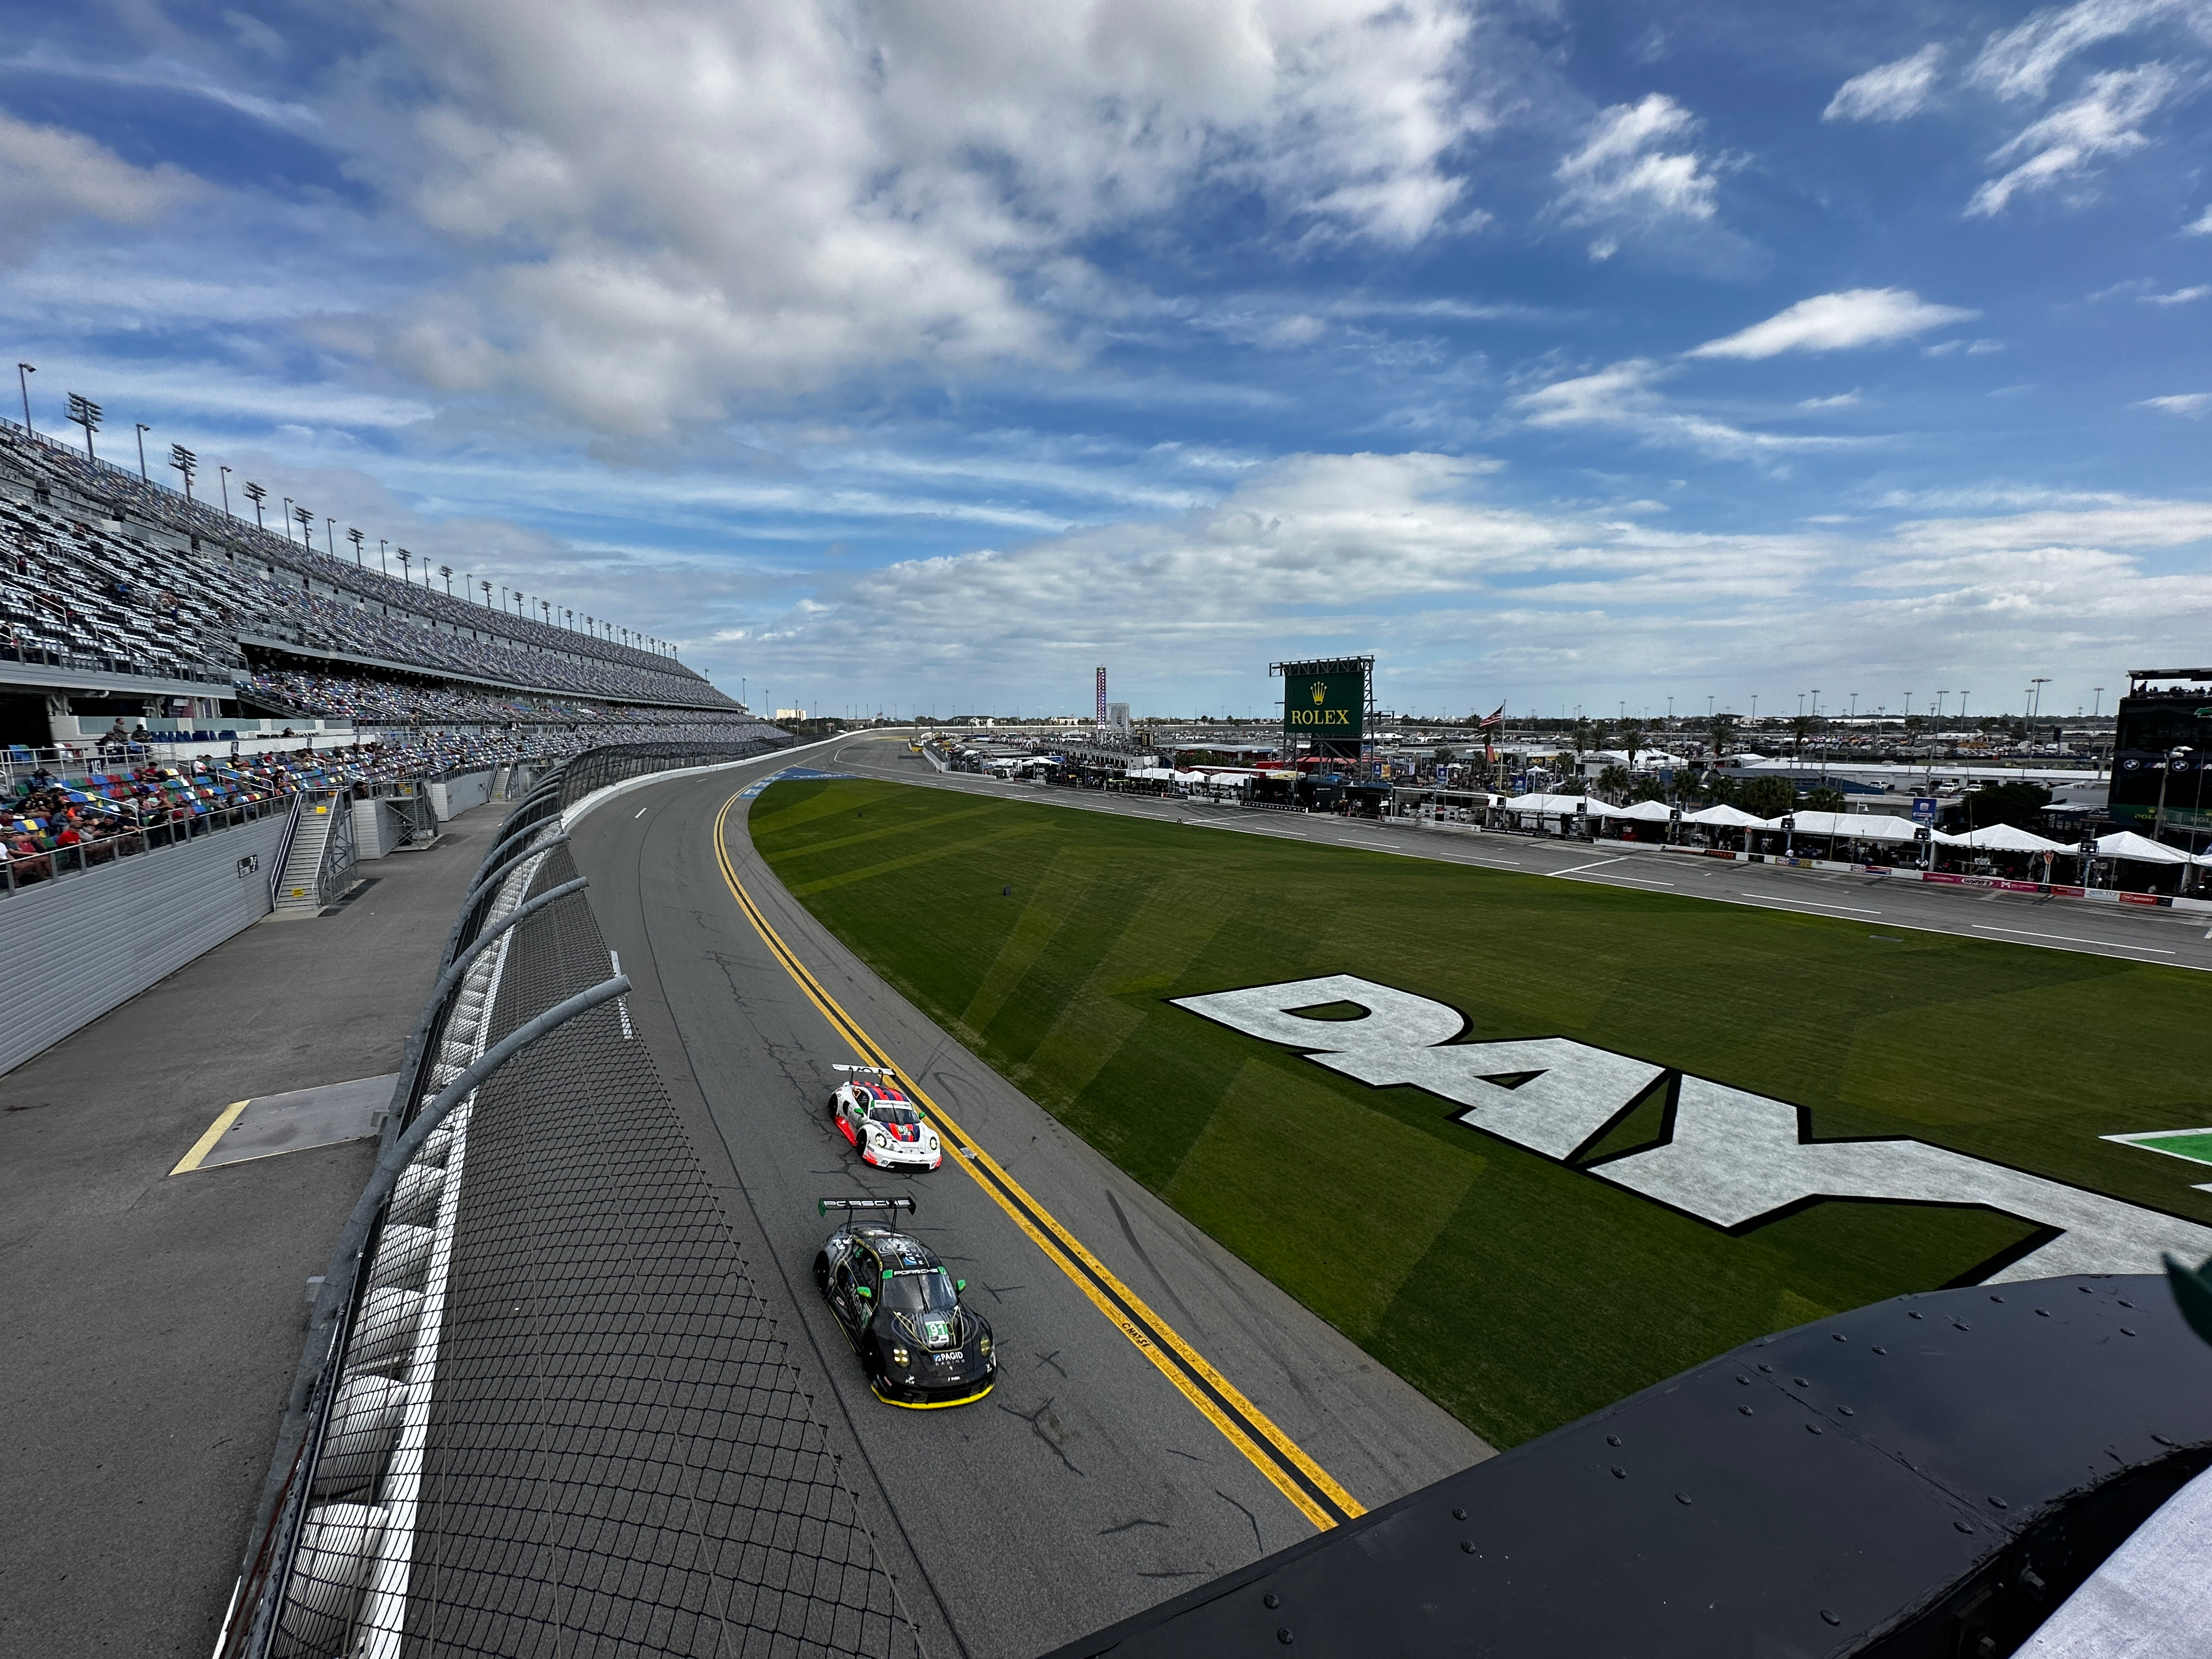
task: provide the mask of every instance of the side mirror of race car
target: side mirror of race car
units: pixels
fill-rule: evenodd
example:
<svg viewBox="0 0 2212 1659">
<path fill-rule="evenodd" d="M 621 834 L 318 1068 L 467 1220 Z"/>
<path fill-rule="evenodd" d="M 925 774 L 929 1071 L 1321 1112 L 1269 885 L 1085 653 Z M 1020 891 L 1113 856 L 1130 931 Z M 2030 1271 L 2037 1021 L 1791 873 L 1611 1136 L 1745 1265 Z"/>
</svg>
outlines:
<svg viewBox="0 0 2212 1659">
<path fill-rule="evenodd" d="M 865 1285 L 854 1286 L 855 1293 L 860 1299 L 872 1299 L 872 1291 Z"/>
<path fill-rule="evenodd" d="M 955 1280 L 955 1287 L 957 1291 L 964 1291 L 967 1281 L 963 1279 Z"/>
</svg>

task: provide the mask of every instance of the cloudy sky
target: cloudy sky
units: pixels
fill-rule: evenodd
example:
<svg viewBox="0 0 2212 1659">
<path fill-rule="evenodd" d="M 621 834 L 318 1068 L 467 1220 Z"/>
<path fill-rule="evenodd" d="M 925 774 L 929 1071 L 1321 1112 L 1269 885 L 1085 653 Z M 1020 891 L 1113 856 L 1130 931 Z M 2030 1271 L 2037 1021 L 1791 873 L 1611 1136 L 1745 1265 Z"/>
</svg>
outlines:
<svg viewBox="0 0 2212 1659">
<path fill-rule="evenodd" d="M 1915 706 L 2017 710 L 2037 675 L 2047 711 L 2110 702 L 2128 668 L 2212 654 L 2212 0 L 2085 0 L 2063 6 L 1320 0 L 393 0 L 0 4 L 0 316 L 46 429 L 74 390 L 106 404 L 109 453 L 127 458 L 133 422 L 368 532 L 658 635 L 755 703 L 1014 711 L 1085 707 L 1096 662 L 1141 713 L 1261 707 L 1273 658 L 1371 649 L 1384 702 L 1409 711 L 1785 709 Z"/>
</svg>

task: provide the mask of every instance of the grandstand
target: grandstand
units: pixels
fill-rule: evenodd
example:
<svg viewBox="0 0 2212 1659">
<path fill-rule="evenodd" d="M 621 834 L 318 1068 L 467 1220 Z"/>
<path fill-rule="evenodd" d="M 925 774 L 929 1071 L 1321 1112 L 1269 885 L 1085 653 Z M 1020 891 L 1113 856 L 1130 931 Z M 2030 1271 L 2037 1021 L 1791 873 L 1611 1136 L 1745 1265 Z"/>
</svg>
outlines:
<svg viewBox="0 0 2212 1659">
<path fill-rule="evenodd" d="M 336 723 L 344 733 L 404 748 L 429 734 L 515 733 L 541 759 L 631 735 L 744 739 L 769 729 L 674 656 L 515 615 L 349 563 L 4 422 L 0 425 L 0 737 L 64 763 L 115 718 L 180 743 L 254 738 L 260 715 Z"/>
</svg>

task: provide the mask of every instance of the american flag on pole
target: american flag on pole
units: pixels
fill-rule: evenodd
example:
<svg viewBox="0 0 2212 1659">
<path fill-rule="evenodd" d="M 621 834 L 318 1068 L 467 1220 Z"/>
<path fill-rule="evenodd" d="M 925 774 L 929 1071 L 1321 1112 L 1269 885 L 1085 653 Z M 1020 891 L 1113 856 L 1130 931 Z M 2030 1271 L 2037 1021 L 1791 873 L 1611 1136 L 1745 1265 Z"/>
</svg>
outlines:
<svg viewBox="0 0 2212 1659">
<path fill-rule="evenodd" d="M 1502 702 L 1492 714 L 1481 719 L 1478 723 L 1479 729 L 1501 726 L 1505 704 Z"/>
</svg>

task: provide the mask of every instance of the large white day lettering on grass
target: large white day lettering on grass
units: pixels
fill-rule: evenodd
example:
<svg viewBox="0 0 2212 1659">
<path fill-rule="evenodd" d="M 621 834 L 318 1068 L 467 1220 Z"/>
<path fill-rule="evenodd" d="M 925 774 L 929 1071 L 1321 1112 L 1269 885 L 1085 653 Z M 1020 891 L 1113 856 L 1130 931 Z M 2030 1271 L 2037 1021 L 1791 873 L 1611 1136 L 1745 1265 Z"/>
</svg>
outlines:
<svg viewBox="0 0 2212 1659">
<path fill-rule="evenodd" d="M 2212 1255 L 2212 1227 L 1910 1139 L 1813 1140 L 1804 1109 L 1685 1073 L 1679 1074 L 1666 1144 L 1586 1164 L 1583 1171 L 1727 1230 L 1740 1231 L 1808 1203 L 1830 1198 L 1978 1206 L 2014 1216 L 2056 1233 L 1987 1279 L 1992 1284 L 2077 1273 L 2159 1273 L 2166 1250 L 2193 1261 Z M 1576 1156 L 1668 1076 L 1668 1069 L 1563 1037 L 1460 1043 L 1467 1020 L 1448 1005 L 1352 975 L 1337 975 L 1173 1000 L 1175 1005 L 1243 1033 L 1302 1050 L 1311 1060 L 1376 1087 L 1409 1084 L 1467 1107 L 1456 1121 L 1563 1163 Z M 1313 1018 L 1300 1012 L 1347 1003 L 1365 1011 L 1358 1018 Z"/>
</svg>

